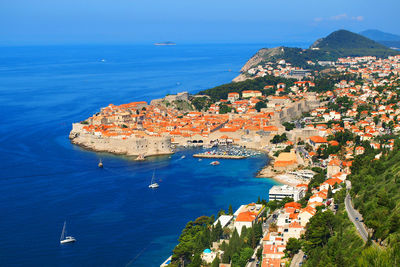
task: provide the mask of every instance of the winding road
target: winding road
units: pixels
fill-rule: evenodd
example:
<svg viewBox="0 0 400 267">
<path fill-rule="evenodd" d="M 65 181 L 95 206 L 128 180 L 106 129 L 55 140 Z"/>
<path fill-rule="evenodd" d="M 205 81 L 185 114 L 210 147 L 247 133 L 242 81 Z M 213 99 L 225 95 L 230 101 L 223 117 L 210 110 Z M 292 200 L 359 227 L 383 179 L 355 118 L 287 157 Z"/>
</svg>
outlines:
<svg viewBox="0 0 400 267">
<path fill-rule="evenodd" d="M 346 186 L 347 192 L 345 200 L 345 206 L 349 219 L 352 221 L 358 232 L 364 241 L 365 242 L 367 242 L 368 238 L 368 233 L 367 229 L 363 223 L 362 222 L 362 216 L 358 211 L 354 209 L 352 202 L 351 197 L 349 194 L 349 192 L 351 188 L 351 183 L 350 181 L 346 181 Z M 374 241 L 373 243 L 376 245 Z"/>
</svg>

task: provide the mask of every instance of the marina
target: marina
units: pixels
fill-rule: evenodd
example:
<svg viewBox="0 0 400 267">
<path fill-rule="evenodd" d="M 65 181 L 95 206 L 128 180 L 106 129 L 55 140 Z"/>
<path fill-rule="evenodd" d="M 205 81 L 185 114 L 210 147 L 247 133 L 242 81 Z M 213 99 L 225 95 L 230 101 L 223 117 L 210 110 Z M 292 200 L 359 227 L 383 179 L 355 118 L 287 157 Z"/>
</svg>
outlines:
<svg viewBox="0 0 400 267">
<path fill-rule="evenodd" d="M 194 154 L 193 157 L 198 158 L 205 158 L 222 159 L 243 159 L 249 157 L 247 156 L 231 155 L 225 154 L 227 155 L 221 154 L 213 154 L 202 153 L 198 154 Z"/>
<path fill-rule="evenodd" d="M 220 146 L 216 148 L 211 150 L 207 150 L 203 152 L 194 154 L 193 155 L 194 158 L 201 158 L 222 159 L 243 159 L 247 158 L 251 156 L 254 156 L 262 154 L 261 152 L 247 149 L 244 148 L 239 146 Z"/>
</svg>

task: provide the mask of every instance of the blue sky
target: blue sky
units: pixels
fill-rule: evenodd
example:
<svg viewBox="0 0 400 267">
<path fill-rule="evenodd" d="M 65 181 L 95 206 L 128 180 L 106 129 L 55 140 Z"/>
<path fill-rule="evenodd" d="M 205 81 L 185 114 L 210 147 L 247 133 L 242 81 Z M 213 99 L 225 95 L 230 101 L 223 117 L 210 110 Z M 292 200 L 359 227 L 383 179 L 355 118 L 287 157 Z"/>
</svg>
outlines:
<svg viewBox="0 0 400 267">
<path fill-rule="evenodd" d="M 400 8 L 400 0 L 287 0 L 283 1 L 271 0 L 212 0 L 102 0 L 0 0 L 0 45 L 49 44 L 116 43 L 147 43 L 169 40 L 182 43 L 228 43 L 259 43 L 310 42 L 335 30 L 342 28 L 357 32 L 367 29 L 379 29 L 391 33 L 400 34 L 400 17 L 396 14 Z"/>
</svg>

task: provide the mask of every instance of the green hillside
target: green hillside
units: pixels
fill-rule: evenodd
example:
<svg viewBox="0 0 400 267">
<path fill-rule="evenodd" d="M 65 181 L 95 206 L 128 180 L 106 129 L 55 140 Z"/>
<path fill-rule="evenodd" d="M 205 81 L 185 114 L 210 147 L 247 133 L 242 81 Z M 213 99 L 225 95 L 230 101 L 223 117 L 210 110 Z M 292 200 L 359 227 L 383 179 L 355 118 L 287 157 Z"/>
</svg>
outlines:
<svg viewBox="0 0 400 267">
<path fill-rule="evenodd" d="M 387 156 L 383 156 L 381 160 L 375 160 L 373 154 L 357 158 L 354 162 L 351 178 L 352 184 L 352 194 L 354 197 L 354 205 L 363 215 L 365 223 L 368 227 L 374 229 L 372 238 L 384 245 L 394 242 L 400 247 L 400 153 L 399 148 L 397 145 L 394 152 L 390 152 Z"/>
<path fill-rule="evenodd" d="M 326 37 L 318 40 L 308 49 L 289 47 L 264 48 L 259 50 L 244 66 L 241 71 L 245 72 L 252 67 L 269 62 L 276 62 L 281 59 L 285 60 L 296 66 L 306 68 L 310 68 L 306 61 L 334 61 L 341 57 L 356 56 L 375 56 L 381 58 L 390 56 L 400 54 L 400 51 L 396 51 L 363 36 L 346 30 L 337 30 Z"/>
<path fill-rule="evenodd" d="M 390 55 L 394 55 L 399 53 L 381 44 L 361 35 L 345 30 L 339 30 L 332 33 L 326 37 L 318 40 L 309 48 L 314 49 L 318 49 L 322 51 L 326 52 L 330 54 L 334 57 L 355 56 L 369 56 L 386 57 Z"/>
<path fill-rule="evenodd" d="M 355 207 L 362 213 L 365 223 L 372 231 L 370 238 L 366 244 L 363 243 L 354 226 L 347 216 L 344 206 L 344 198 L 347 190 L 343 189 L 334 195 L 335 203 L 339 205 L 338 213 L 334 214 L 329 210 L 324 212 L 320 211 L 310 220 L 303 241 L 303 249 L 308 256 L 304 266 L 308 267 L 343 266 L 360 266 L 364 267 L 377 266 L 399 266 L 400 260 L 400 150 L 397 143 L 393 152 L 389 152 L 386 156 L 382 156 L 380 160 L 374 159 L 378 152 L 370 148 L 368 141 L 364 146 L 366 150 L 365 154 L 357 157 L 353 163 L 352 173 L 349 177 L 352 183 L 351 193 Z M 373 245 L 373 240 L 377 245 Z"/>
</svg>

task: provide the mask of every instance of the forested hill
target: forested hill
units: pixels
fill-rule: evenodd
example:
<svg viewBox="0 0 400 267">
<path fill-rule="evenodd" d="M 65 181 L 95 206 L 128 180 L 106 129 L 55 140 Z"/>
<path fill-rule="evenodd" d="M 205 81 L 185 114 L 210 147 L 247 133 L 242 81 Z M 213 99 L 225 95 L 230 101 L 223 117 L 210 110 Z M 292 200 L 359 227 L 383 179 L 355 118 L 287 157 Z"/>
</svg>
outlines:
<svg viewBox="0 0 400 267">
<path fill-rule="evenodd" d="M 352 173 L 350 177 L 352 184 L 352 195 L 354 199 L 354 205 L 363 215 L 365 223 L 368 227 L 374 230 L 372 237 L 380 244 L 394 246 L 398 249 L 398 254 L 400 257 L 400 149 L 397 140 L 395 150 L 383 157 L 379 160 L 375 160 L 374 152 L 358 158 L 353 162 Z"/>
<path fill-rule="evenodd" d="M 316 40 L 309 49 L 293 48 L 289 47 L 265 48 L 259 50 L 244 66 L 241 70 L 241 72 L 245 72 L 253 67 L 266 62 L 275 62 L 281 59 L 285 60 L 296 66 L 303 67 L 307 67 L 307 61 L 336 60 L 340 57 L 355 56 L 366 56 L 387 57 L 387 56 L 400 54 L 400 51 L 396 51 L 363 36 L 346 30 L 338 30 L 323 38 Z"/>
<path fill-rule="evenodd" d="M 345 187 L 334 195 L 335 203 L 339 205 L 339 211 L 334 215 L 330 210 L 317 212 L 315 216 L 310 219 L 303 242 L 303 250 L 307 255 L 307 259 L 303 266 L 307 267 L 344 266 L 368 267 L 375 266 L 400 266 L 400 148 L 397 140 L 393 152 L 372 150 L 368 141 L 363 143 L 366 153 L 355 158 L 352 168 L 352 174 L 348 177 L 352 184 L 351 193 L 354 205 L 362 214 L 365 223 L 372 231 L 366 244 L 360 238 L 353 224 L 349 219 L 344 207 L 344 200 L 346 193 Z M 383 155 L 380 160 L 376 158 L 382 151 Z"/>
</svg>

